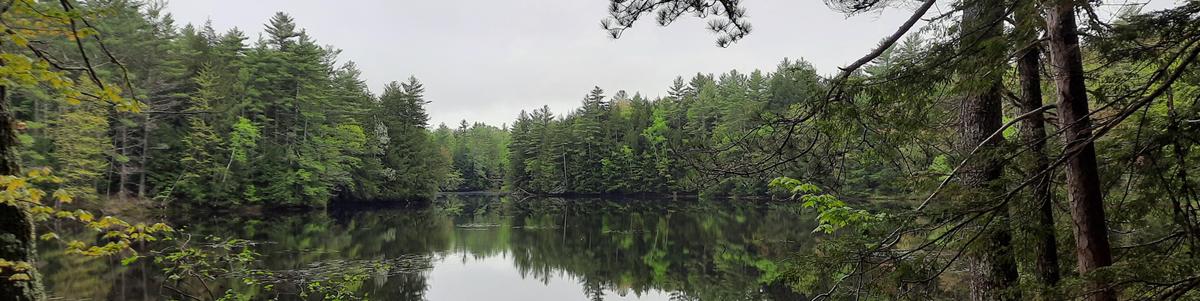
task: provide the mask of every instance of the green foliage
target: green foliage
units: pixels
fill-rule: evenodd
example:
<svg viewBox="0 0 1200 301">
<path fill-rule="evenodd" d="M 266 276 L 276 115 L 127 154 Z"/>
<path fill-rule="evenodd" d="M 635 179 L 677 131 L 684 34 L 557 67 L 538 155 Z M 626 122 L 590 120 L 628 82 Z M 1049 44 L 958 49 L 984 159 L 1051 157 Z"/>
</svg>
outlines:
<svg viewBox="0 0 1200 301">
<path fill-rule="evenodd" d="M 873 214 L 865 210 L 852 208 L 835 196 L 828 194 L 821 194 L 821 189 L 815 185 L 786 177 L 780 177 L 770 181 L 769 186 L 791 194 L 791 198 L 799 202 L 805 208 L 812 208 L 818 213 L 816 218 L 818 223 L 817 228 L 812 232 L 823 232 L 830 234 L 840 229 L 848 227 L 869 227 L 873 223 L 880 222 L 888 216 L 884 213 Z"/>
<path fill-rule="evenodd" d="M 267 296 L 276 296 L 270 300 L 278 300 L 281 294 L 295 294 L 304 299 L 311 297 L 318 297 L 322 300 L 366 300 L 365 293 L 358 293 L 361 283 L 370 276 L 363 271 L 349 271 L 335 272 L 328 275 L 313 275 L 320 278 L 298 283 L 287 280 L 282 273 L 265 269 L 260 266 L 263 255 L 258 252 L 258 244 L 252 241 L 211 236 L 193 241 L 192 236 L 184 236 L 175 240 L 176 244 L 159 252 L 152 261 L 161 269 L 166 279 L 163 285 L 169 286 L 174 293 L 183 294 L 190 288 L 197 287 L 201 289 L 201 294 L 215 300 L 243 300 L 262 299 Z M 217 281 L 235 277 L 238 285 L 218 293 Z M 184 296 L 196 297 L 188 294 Z"/>
<path fill-rule="evenodd" d="M 510 132 L 506 129 L 479 123 L 470 125 L 464 120 L 457 129 L 451 129 L 442 123 L 433 133 L 435 142 L 440 147 L 440 153 L 450 162 L 452 169 L 441 187 L 441 191 L 501 191 L 508 166 Z"/>
<path fill-rule="evenodd" d="M 52 165 L 60 170 L 65 184 L 63 188 L 78 199 L 86 201 L 98 201 L 97 189 L 101 184 L 109 164 L 107 155 L 112 154 L 112 144 L 108 142 L 107 134 L 109 130 L 109 124 L 103 113 L 91 108 L 80 106 L 58 116 L 57 120 L 53 121 L 45 133 L 53 142 L 53 158 Z"/>
<path fill-rule="evenodd" d="M 3 203 L 43 220 L 76 221 L 102 238 L 94 245 L 77 239 L 66 243 L 72 253 L 91 255 L 132 254 L 131 243 L 156 240 L 152 234 L 171 231 L 164 225 L 141 225 L 62 206 L 72 200 L 148 198 L 201 207 L 274 206 L 322 207 L 332 200 L 431 200 L 437 191 L 502 190 L 540 194 L 604 194 L 679 193 L 718 197 L 763 196 L 771 189 L 818 213 L 816 232 L 836 235 L 800 268 L 750 256 L 749 248 L 731 247 L 711 255 L 713 269 L 754 268 L 764 284 L 782 281 L 807 289 L 856 276 L 845 264 L 856 251 L 876 247 L 872 230 L 891 216 L 850 207 L 856 201 L 921 199 L 956 171 L 955 121 L 962 92 L 985 91 L 972 72 L 1000 77 L 1007 65 L 993 59 L 1014 48 L 1006 36 L 986 37 L 970 55 L 956 52 L 960 25 L 938 18 L 837 83 L 836 95 L 827 94 L 832 84 L 806 61 L 785 59 L 772 71 L 736 71 L 676 78 L 663 98 L 650 99 L 618 90 L 610 94 L 597 87 L 585 94 L 578 108 L 557 116 L 546 107 L 519 114 L 511 128 L 472 124 L 429 130 L 424 86 L 414 77 L 387 85 L 378 98 L 369 91 L 354 63 L 339 63 L 338 50 L 321 44 L 286 13 L 274 14 L 257 43 L 237 29 L 218 34 L 210 24 L 178 26 L 157 4 L 123 0 L 46 2 L 19 0 L 5 4 L 0 32 L 0 81 L 17 122 L 21 164 L 37 167 L 25 175 L 0 177 Z M 1195 297 L 1197 236 L 1198 119 L 1196 57 L 1200 4 L 1190 2 L 1157 13 L 1122 12 L 1113 24 L 1089 24 L 1084 35 L 1085 83 L 1091 96 L 1105 207 L 1118 264 L 1095 275 L 1067 278 L 1062 291 L 1080 290 L 1087 277 L 1113 277 L 1127 298 L 1165 291 L 1180 298 Z M 972 231 L 986 193 L 949 186 L 944 194 L 953 199 L 980 199 L 948 204 L 939 198 L 895 245 L 918 244 L 908 258 L 891 263 L 872 285 L 887 290 L 911 285 L 913 276 L 941 282 L 942 272 L 957 267 L 949 250 L 972 245 L 955 231 Z M 175 280 L 208 278 L 243 270 L 257 258 L 246 242 L 229 240 L 196 248 L 182 247 L 164 260 Z M 649 245 L 649 251 L 629 258 L 650 268 L 649 278 L 669 279 L 680 265 L 666 241 L 605 233 L 616 249 Z M 364 282 L 363 269 L 304 284 L 301 295 L 339 300 Z M 1013 163 L 997 173 L 996 190 L 1012 189 L 1003 202 L 1026 197 L 1022 182 L 1035 171 Z M 0 266 L 11 281 L 33 281 L 32 263 L 2 260 Z M 1025 146 L 1006 143 L 981 156 L 1020 160 Z M 530 228 L 553 227 L 553 218 L 529 217 Z M 83 58 L 115 62 L 80 68 L 72 62 Z M 1065 219 L 1046 231 L 1067 238 Z M 1063 149 L 1062 142 L 1047 139 L 1047 150 Z M 1009 127 L 1002 135 L 1012 141 L 1018 129 Z M 1012 224 L 1029 222 L 1027 217 L 1013 214 Z M 1056 187 L 1050 192 L 1059 200 L 1066 190 Z M 724 16 L 736 23 L 740 8 Z M 699 228 L 730 225 L 702 221 Z M 745 215 L 733 215 L 731 223 L 744 223 Z M 41 234 L 42 239 L 59 239 L 53 231 Z M 80 9 L 57 8 L 55 4 L 77 5 Z M 661 1 L 646 8 L 681 2 Z M 1017 115 L 1006 105 L 1006 119 Z M 606 231 L 619 227 L 600 221 Z"/>
<path fill-rule="evenodd" d="M 826 182 L 860 180 L 870 185 L 892 179 L 898 174 L 882 174 L 885 170 L 871 170 L 847 179 L 824 171 L 831 167 L 801 162 L 766 166 L 772 161 L 799 151 L 796 145 L 777 146 L 779 136 L 769 124 L 805 105 L 804 101 L 822 96 L 823 80 L 806 61 L 784 60 L 775 72 L 754 71 L 747 74 L 734 70 L 718 75 L 697 74 L 689 82 L 679 77 L 670 85 L 668 96 L 652 100 L 620 90 L 609 98 L 598 86 L 586 94 L 579 108 L 564 116 L 556 117 L 546 107 L 519 115 L 512 126 L 508 157 L 507 186 L 513 191 L 539 194 L 602 194 L 681 193 L 715 197 L 767 196 L 767 182 L 777 176 L 802 176 Z"/>
<path fill-rule="evenodd" d="M 427 128 L 428 117 L 424 110 L 424 89 L 420 82 L 414 77 L 403 83 L 393 82 L 387 85 L 381 95 L 379 108 L 375 115 L 384 129 L 380 134 L 382 138 L 382 154 L 380 158 L 384 168 L 377 173 L 381 189 L 376 198 L 393 199 L 431 199 L 449 171 L 438 150 Z"/>
<path fill-rule="evenodd" d="M 216 83 L 217 76 L 210 70 L 204 69 L 196 76 L 195 80 L 199 90 L 192 95 L 188 112 L 193 114 L 187 117 L 187 134 L 182 139 L 182 156 L 180 160 L 180 165 L 189 169 L 180 173 L 177 183 L 172 189 L 182 195 L 215 201 L 221 199 L 228 189 L 215 184 L 221 183 L 227 171 L 225 163 L 220 161 L 219 155 L 226 154 L 224 139 L 217 135 L 214 128 L 206 115 L 212 108 L 209 103 L 217 98 Z M 237 148 L 244 148 L 248 138 L 235 135 L 231 135 L 240 141 L 230 141 Z M 238 133 L 235 125 L 234 133 Z"/>
<path fill-rule="evenodd" d="M 26 163 L 59 169 L 69 187 L 80 199 L 98 199 L 104 194 L 120 197 L 141 197 L 200 207 L 228 207 L 246 205 L 321 207 L 332 199 L 357 200 L 390 199 L 401 200 L 430 198 L 448 172 L 450 163 L 433 154 L 439 151 L 428 138 L 422 86 L 413 78 L 392 88 L 377 99 L 367 88 L 353 62 L 338 63 L 338 50 L 322 46 L 285 13 L 278 13 L 269 20 L 264 40 L 251 46 L 245 34 L 235 29 L 219 34 L 210 24 L 177 26 L 154 4 L 120 0 L 81 4 L 106 16 L 92 20 L 129 72 L 131 94 L 142 102 L 122 100 L 116 84 L 100 88 L 89 82 L 78 83 L 27 58 L 18 58 L 5 51 L 5 70 L 25 75 L 0 84 L 15 85 L 14 101 L 19 117 L 33 128 L 21 137 L 33 147 L 21 154 Z M 76 103 L 90 95 L 96 95 L 120 110 L 106 110 L 98 106 L 65 107 L 53 99 Z M 20 31 L 4 38 L 27 39 L 42 33 Z M 109 74 L 100 72 L 101 80 L 108 80 Z M 500 156 L 487 164 L 499 165 Z M 63 39 L 62 47 L 75 47 Z"/>
<path fill-rule="evenodd" d="M 71 204 L 75 199 L 66 180 L 53 174 L 47 168 L 35 168 L 20 176 L 0 175 L 0 205 L 25 210 L 34 221 L 41 222 L 52 221 L 77 225 L 85 229 L 94 237 L 103 238 L 92 242 L 63 238 L 54 232 L 41 232 L 37 238 L 43 241 L 62 241 L 67 254 L 92 257 L 107 256 L 128 256 L 122 262 L 130 262 L 139 256 L 138 250 L 132 248 L 136 244 L 157 241 L 161 236 L 172 234 L 175 230 L 163 223 L 131 223 L 116 217 L 104 215 L 98 216 L 86 210 L 78 209 L 74 210 L 60 208 L 61 205 Z M 31 263 L 0 258 L 0 273 L 7 276 L 0 281 L 30 281 L 35 272 Z"/>
</svg>

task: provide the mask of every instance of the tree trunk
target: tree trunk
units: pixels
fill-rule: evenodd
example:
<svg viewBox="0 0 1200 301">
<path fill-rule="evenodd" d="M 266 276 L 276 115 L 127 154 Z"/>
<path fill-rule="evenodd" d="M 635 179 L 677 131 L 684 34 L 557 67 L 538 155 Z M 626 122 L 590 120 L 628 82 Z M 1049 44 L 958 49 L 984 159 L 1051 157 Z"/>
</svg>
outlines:
<svg viewBox="0 0 1200 301">
<path fill-rule="evenodd" d="M 1023 228 L 1032 242 L 1032 252 L 1035 259 L 1034 271 L 1040 284 L 1047 288 L 1055 286 L 1060 279 L 1059 264 L 1050 189 L 1051 173 L 1048 172 L 1037 178 L 1029 189 L 1028 203 L 1022 205 L 1021 215 L 1033 218 Z M 1023 49 L 1019 54 L 1017 65 L 1021 91 L 1020 104 L 1022 112 L 1030 112 L 1040 109 L 1043 105 L 1040 70 L 1040 44 L 1037 40 L 1039 18 L 1035 0 L 1023 1 L 1016 12 L 1017 30 Z M 1046 141 L 1045 117 L 1039 113 L 1025 118 L 1022 122 L 1020 130 L 1020 141 L 1022 146 L 1028 147 L 1027 174 L 1035 175 L 1049 168 L 1049 161 L 1044 150 Z M 1049 298 L 1043 294 L 1043 299 Z"/>
<path fill-rule="evenodd" d="M 150 155 L 150 151 L 149 147 L 150 143 L 150 124 L 152 120 L 150 114 L 143 114 L 142 117 L 141 135 L 139 161 L 139 176 L 137 192 L 137 198 L 140 200 L 146 200 L 148 170 L 147 166 Z"/>
<path fill-rule="evenodd" d="M 117 192 L 119 200 L 126 201 L 129 194 L 128 187 L 130 180 L 130 169 L 129 162 L 131 158 L 129 151 L 130 147 L 129 142 L 128 126 L 120 122 L 124 119 L 123 113 L 117 112 L 118 124 L 118 139 L 116 149 L 120 157 L 117 161 L 118 165 L 118 177 Z"/>
<path fill-rule="evenodd" d="M 963 97 L 959 110 L 959 137 L 958 148 L 963 155 L 969 154 L 1001 127 L 1003 114 L 1001 109 L 1003 71 L 1007 66 L 1001 39 L 1001 26 L 1005 11 L 1003 3 L 993 0 L 969 0 L 965 3 L 962 24 L 962 40 L 959 51 L 965 55 L 959 86 Z M 969 260 L 973 274 L 971 278 L 971 300 L 1019 300 L 1016 288 L 1018 276 L 1012 252 L 1008 209 L 1005 205 L 992 212 L 994 220 L 986 227 L 979 227 L 983 232 L 978 245 L 970 251 Z M 977 157 L 970 160 L 961 171 L 960 183 L 969 192 L 989 206 L 1000 193 L 996 180 L 1001 178 L 1004 164 L 995 157 L 1003 139 L 993 139 L 981 147 Z"/>
<path fill-rule="evenodd" d="M 1067 189 L 1073 223 L 1078 270 L 1081 275 L 1085 275 L 1099 268 L 1111 265 L 1112 259 L 1108 238 L 1095 149 L 1091 141 L 1092 135 L 1088 101 L 1074 12 L 1074 2 L 1070 0 L 1050 0 L 1045 3 L 1047 30 L 1053 75 L 1058 97 L 1058 107 L 1065 144 Z M 1116 300 L 1115 293 L 1104 281 L 1092 281 L 1088 290 L 1094 292 L 1086 297 L 1087 300 L 1099 301 Z"/>
<path fill-rule="evenodd" d="M 34 225 L 31 217 L 24 208 L 0 203 L 0 258 L 12 262 L 24 262 L 32 264 L 36 263 L 36 255 Z M 0 175 L 19 175 L 19 168 L 16 147 L 18 143 L 13 121 L 13 114 L 10 110 L 5 86 L 0 86 Z M 39 273 L 34 268 L 24 272 L 31 278 L 27 281 L 13 281 L 8 278 L 13 274 L 8 270 L 0 271 L 0 300 L 26 301 L 43 299 Z"/>
</svg>

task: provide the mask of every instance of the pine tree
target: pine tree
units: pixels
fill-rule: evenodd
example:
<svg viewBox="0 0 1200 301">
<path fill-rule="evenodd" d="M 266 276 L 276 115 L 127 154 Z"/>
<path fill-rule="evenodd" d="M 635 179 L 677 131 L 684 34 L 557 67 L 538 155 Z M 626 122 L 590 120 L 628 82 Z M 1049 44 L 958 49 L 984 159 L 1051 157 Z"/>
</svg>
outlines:
<svg viewBox="0 0 1200 301">
<path fill-rule="evenodd" d="M 210 103 L 219 98 L 216 85 L 219 81 L 219 76 L 206 68 L 196 75 L 195 80 L 198 90 L 192 95 L 186 112 L 190 113 L 187 118 L 187 133 L 182 139 L 183 155 L 179 161 L 183 168 L 171 195 L 193 200 L 206 201 L 237 200 L 224 195 L 226 188 L 219 184 L 225 166 L 221 164 L 228 160 L 218 156 L 227 154 L 224 145 L 224 141 L 216 133 L 208 118 L 212 113 Z"/>
<path fill-rule="evenodd" d="M 430 199 L 449 169 L 427 159 L 437 157 L 437 149 L 429 137 L 425 128 L 428 121 L 428 116 L 424 108 L 423 86 L 415 77 L 411 77 L 404 83 L 393 82 L 388 84 L 380 97 L 380 120 L 386 131 L 387 142 L 385 146 L 382 161 L 385 168 L 383 189 L 381 197 L 388 199 Z"/>
<path fill-rule="evenodd" d="M 64 189 L 74 195 L 80 200 L 93 201 L 100 201 L 97 189 L 101 185 L 104 178 L 104 171 L 108 169 L 109 164 L 107 156 L 114 149 L 108 137 L 109 125 L 105 112 L 101 109 L 89 106 L 73 108 L 59 115 L 47 132 L 54 142 L 54 160 L 57 172 L 64 180 Z"/>
<path fill-rule="evenodd" d="M 608 118 L 610 103 L 605 101 L 604 91 L 596 86 L 584 99 L 578 112 L 564 120 L 570 127 L 568 139 L 570 143 L 564 151 L 567 158 L 564 177 L 570 181 L 566 188 L 570 191 L 585 193 L 600 193 L 603 189 L 603 184 L 600 177 L 590 174 L 590 172 L 601 170 L 603 157 L 608 154 L 611 139 L 605 130 L 604 126 Z"/>
<path fill-rule="evenodd" d="M 526 162 L 535 158 L 537 154 L 537 145 L 534 139 L 536 134 L 533 130 L 533 121 L 527 112 L 522 110 L 513 124 L 511 130 L 511 143 L 509 148 L 508 163 L 505 182 L 507 186 L 508 190 L 521 192 L 529 187 L 530 175 L 526 168 Z"/>
<path fill-rule="evenodd" d="M 268 35 L 268 42 L 281 50 L 286 50 L 296 42 L 293 39 L 298 37 L 302 34 L 297 29 L 294 19 L 284 12 L 276 12 L 272 17 L 264 30 Z"/>
</svg>

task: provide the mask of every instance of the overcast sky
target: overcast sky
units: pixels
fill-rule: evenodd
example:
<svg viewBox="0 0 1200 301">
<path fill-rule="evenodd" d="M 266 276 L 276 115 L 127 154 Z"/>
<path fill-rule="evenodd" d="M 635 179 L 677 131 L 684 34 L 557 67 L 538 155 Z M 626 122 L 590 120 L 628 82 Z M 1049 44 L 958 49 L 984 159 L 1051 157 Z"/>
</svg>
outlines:
<svg viewBox="0 0 1200 301">
<path fill-rule="evenodd" d="M 689 17 L 664 28 L 647 19 L 625 33 L 621 39 L 613 40 L 600 28 L 600 20 L 606 16 L 608 0 L 356 0 L 327 1 L 303 0 L 172 0 L 167 7 L 179 23 L 201 23 L 210 18 L 219 32 L 236 26 L 255 39 L 275 11 L 287 12 L 319 42 L 342 49 L 341 60 L 356 61 L 372 91 L 379 93 L 385 83 L 415 76 L 425 84 L 432 126 L 444 122 L 452 126 L 462 119 L 498 125 L 512 122 L 519 111 L 547 105 L 559 115 L 575 108 L 594 85 L 606 89 L 608 96 L 620 89 L 650 97 L 662 95 L 675 76 L 729 71 L 773 70 L 782 58 L 805 58 L 826 75 L 865 54 L 905 19 L 910 9 L 890 9 L 883 12 L 847 17 L 826 7 L 821 0 L 766 0 L 744 1 L 754 32 L 729 48 L 716 48 L 715 39 L 700 20 Z"/>
</svg>

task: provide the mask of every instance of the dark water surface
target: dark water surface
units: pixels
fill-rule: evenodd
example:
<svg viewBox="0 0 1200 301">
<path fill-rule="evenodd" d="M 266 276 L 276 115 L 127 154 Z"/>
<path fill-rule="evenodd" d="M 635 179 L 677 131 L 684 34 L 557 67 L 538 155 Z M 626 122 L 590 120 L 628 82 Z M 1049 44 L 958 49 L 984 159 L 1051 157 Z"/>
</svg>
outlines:
<svg viewBox="0 0 1200 301">
<path fill-rule="evenodd" d="M 445 196 L 424 209 L 336 209 L 307 212 L 269 212 L 252 217 L 229 214 L 171 217 L 179 224 L 187 223 L 189 233 L 248 239 L 259 242 L 260 265 L 275 272 L 335 270 L 402 262 L 413 270 L 374 269 L 351 287 L 375 300 L 796 300 L 804 298 L 777 282 L 780 262 L 807 249 L 811 243 L 812 218 L 789 206 L 723 200 L 715 201 L 652 199 L 624 200 L 497 197 L 493 196 Z M 64 254 L 51 243 L 42 248 L 43 271 L 49 291 L 59 300 L 164 300 L 173 295 L 161 285 L 164 275 L 149 261 L 123 266 L 114 258 L 87 259 Z M 231 289 L 250 295 L 255 292 L 233 281 L 213 281 L 218 292 Z M 263 294 L 253 299 L 297 299 L 294 295 Z"/>
</svg>

